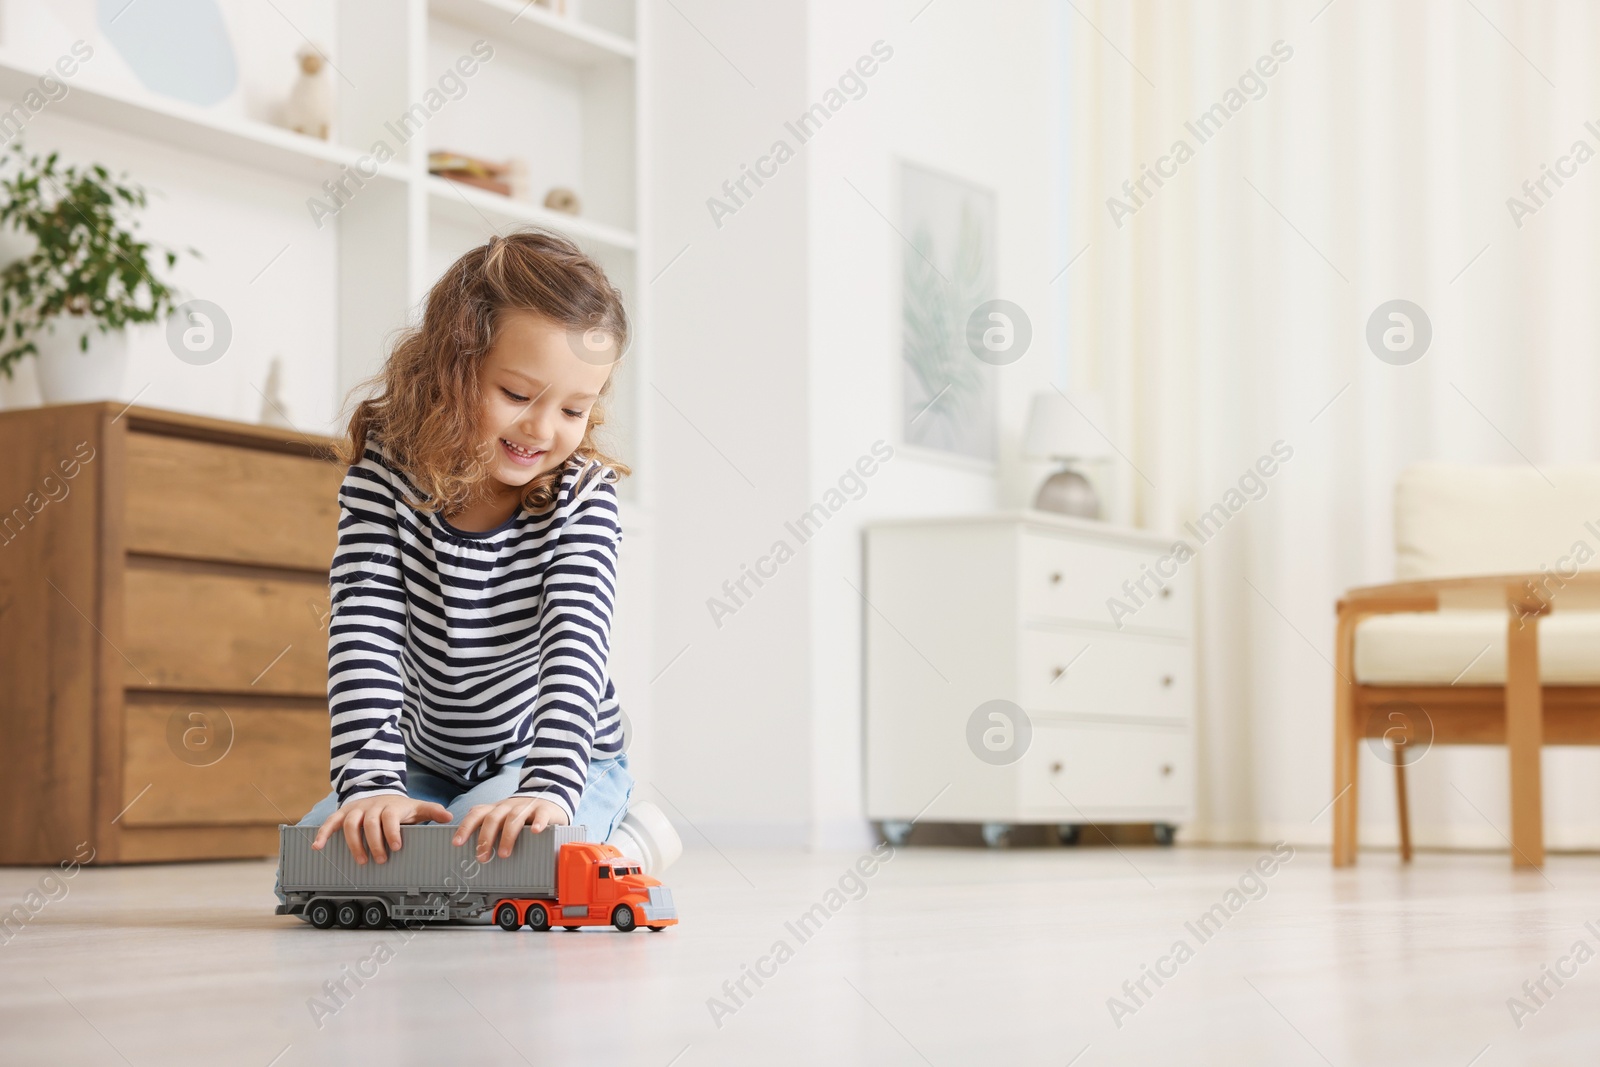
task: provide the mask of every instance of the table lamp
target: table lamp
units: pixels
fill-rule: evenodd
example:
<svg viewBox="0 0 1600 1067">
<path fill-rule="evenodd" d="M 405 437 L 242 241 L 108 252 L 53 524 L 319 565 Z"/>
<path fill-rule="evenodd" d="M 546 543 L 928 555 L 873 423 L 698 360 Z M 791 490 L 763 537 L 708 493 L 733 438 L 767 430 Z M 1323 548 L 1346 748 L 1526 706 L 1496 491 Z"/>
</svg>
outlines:
<svg viewBox="0 0 1600 1067">
<path fill-rule="evenodd" d="M 1054 389 L 1034 393 L 1025 435 L 1024 454 L 1028 459 L 1057 460 L 1062 466 L 1040 486 L 1033 505 L 1035 509 L 1090 519 L 1101 519 L 1100 503 L 1090 481 L 1073 466 L 1103 458 L 1109 453 L 1107 442 L 1099 429 L 1106 423 L 1104 399 L 1098 394 L 1084 393 L 1069 397 Z"/>
</svg>

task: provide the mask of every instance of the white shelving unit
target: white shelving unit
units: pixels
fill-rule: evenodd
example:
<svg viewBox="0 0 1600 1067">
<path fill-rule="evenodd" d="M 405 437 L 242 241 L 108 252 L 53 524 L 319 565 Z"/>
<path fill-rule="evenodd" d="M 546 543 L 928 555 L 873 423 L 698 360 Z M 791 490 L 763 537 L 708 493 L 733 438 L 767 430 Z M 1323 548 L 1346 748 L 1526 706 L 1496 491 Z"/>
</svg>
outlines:
<svg viewBox="0 0 1600 1067">
<path fill-rule="evenodd" d="M 331 18 L 336 110 L 333 139 L 325 142 L 269 124 L 151 94 L 107 68 L 119 60 L 98 58 L 49 109 L 55 115 L 155 146 L 303 184 L 305 198 L 332 202 L 325 183 L 343 183 L 355 193 L 322 223 L 337 228 L 337 337 L 326 347 L 336 353 L 338 400 L 377 371 L 395 331 L 416 317 L 429 286 L 452 259 L 492 235 L 530 226 L 564 232 L 598 260 L 627 297 L 635 338 L 621 367 L 609 421 L 617 447 L 640 475 L 624 483 L 630 514 L 638 519 L 645 473 L 638 454 L 643 432 L 634 400 L 648 350 L 640 202 L 641 127 L 639 9 L 636 0 L 573 0 L 569 15 L 517 0 L 335 0 Z M 427 153 L 442 148 L 493 159 L 525 158 L 538 201 L 517 200 L 429 175 Z M 19 100 L 50 70 L 44 54 L 23 52 L 0 41 L 0 99 Z M 542 207 L 544 192 L 556 184 L 575 189 L 584 213 L 570 216 Z M 426 102 L 439 100 L 440 79 L 454 71 L 465 91 L 429 113 Z M 425 121 L 403 141 L 396 134 L 396 122 L 421 102 Z M 463 77 L 454 63 L 466 55 L 475 73 Z M 393 157 L 375 159 L 379 141 Z"/>
<path fill-rule="evenodd" d="M 433 0 L 429 8 L 438 17 L 479 32 L 493 35 L 517 46 L 561 62 L 581 66 L 631 62 L 637 57 L 634 39 L 519 0 Z M 614 18 L 620 13 L 614 9 L 605 9 Z"/>
<path fill-rule="evenodd" d="M 599 261 L 628 299 L 635 337 L 617 381 L 609 420 L 619 449 L 641 475 L 624 483 L 631 513 L 637 514 L 645 474 L 638 458 L 641 431 L 634 384 L 648 355 L 640 231 L 640 58 L 636 42 L 639 14 L 635 0 L 584 0 L 571 15 L 511 0 L 338 0 L 339 65 L 360 92 L 341 84 L 339 138 L 343 152 L 365 153 L 378 139 L 392 145 L 394 119 L 425 97 L 481 40 L 494 51 L 465 82 L 465 94 L 448 102 L 402 147 L 394 162 L 403 176 L 385 189 L 364 189 L 341 213 L 341 298 L 340 389 L 352 388 L 378 368 L 384 339 L 419 306 L 429 286 L 452 259 L 492 235 L 530 226 L 565 232 Z M 528 159 L 537 201 L 517 200 L 427 174 L 427 152 L 442 148 L 494 159 Z M 544 209 L 543 193 L 554 184 L 575 188 L 584 205 L 579 217 Z"/>
<path fill-rule="evenodd" d="M 74 83 L 67 94 L 52 106 L 55 113 L 223 161 L 318 183 L 359 162 L 361 153 L 334 143 L 321 141 L 270 125 L 218 116 L 198 107 L 153 96 L 143 100 Z M 45 69 L 0 47 L 0 99 L 15 100 L 36 87 Z M 379 178 L 403 182 L 407 176 L 405 168 L 392 162 L 379 166 Z"/>
<path fill-rule="evenodd" d="M 472 227 L 476 222 L 500 230 L 521 225 L 531 225 L 560 231 L 588 245 L 630 253 L 637 250 L 637 236 L 633 232 L 601 223 L 552 211 L 534 203 L 516 200 L 430 175 L 426 180 L 430 215 L 448 223 Z"/>
</svg>

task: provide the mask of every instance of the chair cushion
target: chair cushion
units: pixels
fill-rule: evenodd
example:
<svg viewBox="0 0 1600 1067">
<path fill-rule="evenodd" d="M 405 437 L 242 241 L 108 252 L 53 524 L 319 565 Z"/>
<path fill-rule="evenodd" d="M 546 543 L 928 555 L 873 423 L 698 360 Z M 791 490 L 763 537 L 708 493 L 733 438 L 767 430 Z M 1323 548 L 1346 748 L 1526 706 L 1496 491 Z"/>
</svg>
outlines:
<svg viewBox="0 0 1600 1067">
<path fill-rule="evenodd" d="M 1538 471 L 1527 465 L 1467 465 L 1424 463 L 1408 467 L 1398 478 L 1395 493 L 1396 575 L 1399 580 L 1489 574 L 1539 572 L 1541 567 L 1569 569 L 1574 563 L 1584 569 L 1600 568 L 1600 464 L 1544 466 Z"/>
<path fill-rule="evenodd" d="M 1354 674 L 1359 685 L 1492 685 L 1505 683 L 1507 613 L 1498 611 L 1460 610 L 1371 616 L 1357 624 L 1354 641 Z M 1541 680 L 1546 685 L 1600 685 L 1600 611 L 1556 611 L 1539 620 L 1539 653 Z"/>
</svg>

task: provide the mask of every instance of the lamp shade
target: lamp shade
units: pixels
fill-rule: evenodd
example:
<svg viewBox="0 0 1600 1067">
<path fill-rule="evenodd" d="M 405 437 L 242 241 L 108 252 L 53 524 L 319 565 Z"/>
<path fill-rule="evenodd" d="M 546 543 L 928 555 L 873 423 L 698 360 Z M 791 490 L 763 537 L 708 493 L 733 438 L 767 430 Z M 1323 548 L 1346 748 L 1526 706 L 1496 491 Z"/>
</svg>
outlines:
<svg viewBox="0 0 1600 1067">
<path fill-rule="evenodd" d="M 1075 393 L 1070 398 L 1054 389 L 1036 392 L 1033 397 L 1024 442 L 1024 455 L 1031 459 L 1098 459 L 1107 456 L 1110 450 L 1103 431 L 1107 422 L 1103 397 L 1097 393 Z"/>
</svg>

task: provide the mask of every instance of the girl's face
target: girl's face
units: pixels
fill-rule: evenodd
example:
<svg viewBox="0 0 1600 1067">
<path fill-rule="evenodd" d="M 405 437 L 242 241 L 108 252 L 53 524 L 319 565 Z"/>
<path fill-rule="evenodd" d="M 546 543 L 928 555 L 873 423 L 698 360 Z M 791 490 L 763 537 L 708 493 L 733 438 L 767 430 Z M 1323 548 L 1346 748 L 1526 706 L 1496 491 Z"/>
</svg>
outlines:
<svg viewBox="0 0 1600 1067">
<path fill-rule="evenodd" d="M 520 490 L 539 474 L 562 465 L 579 445 L 588 425 L 590 412 L 609 376 L 611 365 L 597 365 L 577 356 L 569 328 L 528 310 L 505 310 L 497 315 L 495 341 L 480 365 L 480 389 L 483 408 L 480 424 L 491 453 L 490 477 L 506 491 Z"/>
</svg>

